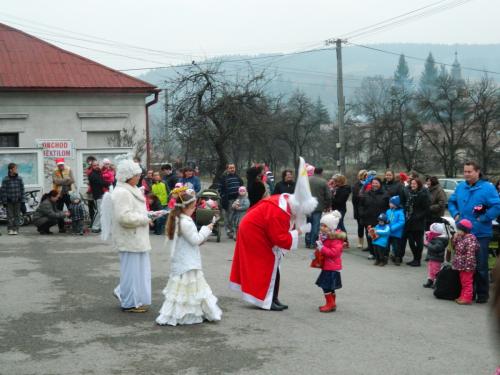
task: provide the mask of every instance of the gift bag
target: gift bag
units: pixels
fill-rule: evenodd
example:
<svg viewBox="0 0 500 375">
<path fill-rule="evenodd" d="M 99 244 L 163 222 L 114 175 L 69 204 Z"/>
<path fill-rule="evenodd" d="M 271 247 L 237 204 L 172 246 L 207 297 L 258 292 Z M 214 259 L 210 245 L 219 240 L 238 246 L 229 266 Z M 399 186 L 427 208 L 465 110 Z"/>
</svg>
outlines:
<svg viewBox="0 0 500 375">
<path fill-rule="evenodd" d="M 310 267 L 315 268 L 322 268 L 324 263 L 324 256 L 321 252 L 320 250 L 316 249 L 313 254 L 314 256 L 313 260 L 311 262 Z"/>
<path fill-rule="evenodd" d="M 435 285 L 434 296 L 439 299 L 453 300 L 457 299 L 460 295 L 461 289 L 461 285 L 459 275 L 459 271 L 452 269 L 451 265 L 445 264 L 438 273 L 436 277 Z"/>
</svg>

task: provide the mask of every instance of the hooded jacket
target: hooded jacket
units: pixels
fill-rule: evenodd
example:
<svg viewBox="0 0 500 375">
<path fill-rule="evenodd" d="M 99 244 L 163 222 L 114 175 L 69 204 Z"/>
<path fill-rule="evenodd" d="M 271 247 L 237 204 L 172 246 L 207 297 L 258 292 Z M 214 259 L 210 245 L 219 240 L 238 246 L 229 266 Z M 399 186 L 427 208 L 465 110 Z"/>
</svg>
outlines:
<svg viewBox="0 0 500 375">
<path fill-rule="evenodd" d="M 473 225 L 472 233 L 477 237 L 492 237 L 492 220 L 496 218 L 500 215 L 500 198 L 493 184 L 484 180 L 478 180 L 474 185 L 470 185 L 465 181 L 459 184 L 454 192 L 450 197 L 448 203 L 448 210 L 454 219 L 458 214 L 460 219 L 467 219 L 471 221 Z M 477 217 L 473 212 L 474 207 L 479 205 L 483 205 L 487 207 L 486 213 Z"/>
<path fill-rule="evenodd" d="M 403 235 L 405 224 L 405 219 L 404 210 L 401 208 L 395 208 L 393 209 L 391 208 L 386 211 L 386 215 L 389 221 L 390 233 L 390 237 L 401 238 L 403 237 Z"/>
</svg>

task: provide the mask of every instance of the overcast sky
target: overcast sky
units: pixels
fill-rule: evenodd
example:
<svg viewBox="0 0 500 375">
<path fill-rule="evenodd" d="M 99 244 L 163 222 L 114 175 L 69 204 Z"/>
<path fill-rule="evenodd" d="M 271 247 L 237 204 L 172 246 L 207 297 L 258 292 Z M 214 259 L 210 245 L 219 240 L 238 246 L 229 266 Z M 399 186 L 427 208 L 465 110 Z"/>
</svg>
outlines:
<svg viewBox="0 0 500 375">
<path fill-rule="evenodd" d="M 45 39 L 50 39 L 53 43 L 117 69 L 125 69 L 165 65 L 221 54 L 252 54 L 272 52 L 287 52 L 319 47 L 325 39 L 344 35 L 352 31 L 437 2 L 437 0 L 245 0 L 70 0 L 3 0 L 0 12 L 0 21 Z M 500 0 L 472 0 L 457 7 L 393 27 L 381 32 L 351 40 L 365 44 L 390 42 L 459 43 L 500 43 Z M 86 36 L 71 34 L 70 31 L 141 47 L 165 51 L 169 54 L 154 55 L 128 48 L 119 48 L 115 45 L 90 43 L 86 41 L 65 38 L 71 36 L 81 39 L 90 39 Z M 96 49 L 137 58 L 137 60 L 90 50 Z M 453 3 L 458 0 L 442 0 L 442 5 Z"/>
</svg>

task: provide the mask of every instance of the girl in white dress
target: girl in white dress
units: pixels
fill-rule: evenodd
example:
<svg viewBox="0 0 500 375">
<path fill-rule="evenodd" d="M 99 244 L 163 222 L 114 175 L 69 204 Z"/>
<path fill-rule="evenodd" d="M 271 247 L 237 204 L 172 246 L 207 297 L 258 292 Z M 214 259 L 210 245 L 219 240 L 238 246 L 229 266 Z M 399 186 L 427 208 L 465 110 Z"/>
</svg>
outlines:
<svg viewBox="0 0 500 375">
<path fill-rule="evenodd" d="M 213 229 L 213 223 L 202 227 L 199 232 L 191 216 L 196 208 L 196 197 L 194 191 L 184 187 L 176 189 L 171 193 L 177 195 L 175 208 L 170 212 L 166 230 L 171 248 L 171 268 L 168 282 L 163 292 L 165 300 L 156 319 L 157 324 L 162 325 L 193 324 L 200 323 L 204 320 L 217 321 L 221 319 L 222 312 L 217 303 L 217 299 L 213 294 L 204 277 L 201 264 L 200 245 L 207 240 Z"/>
</svg>

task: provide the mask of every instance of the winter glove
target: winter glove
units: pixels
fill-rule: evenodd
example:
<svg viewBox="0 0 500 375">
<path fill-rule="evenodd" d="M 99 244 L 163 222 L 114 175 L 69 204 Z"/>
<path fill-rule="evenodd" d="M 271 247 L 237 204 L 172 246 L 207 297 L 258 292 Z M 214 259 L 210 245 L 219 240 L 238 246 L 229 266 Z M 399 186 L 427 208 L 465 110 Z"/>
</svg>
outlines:
<svg viewBox="0 0 500 375">
<path fill-rule="evenodd" d="M 309 233 L 311 230 L 311 223 L 307 223 L 303 225 L 299 228 L 302 233 Z"/>
<path fill-rule="evenodd" d="M 323 245 L 322 241 L 318 241 L 320 240 L 316 241 L 316 245 L 317 249 L 321 249 L 323 246 Z"/>
<path fill-rule="evenodd" d="M 493 221 L 490 219 L 485 215 L 482 215 L 478 217 L 477 220 L 482 223 L 487 223 Z"/>
</svg>

